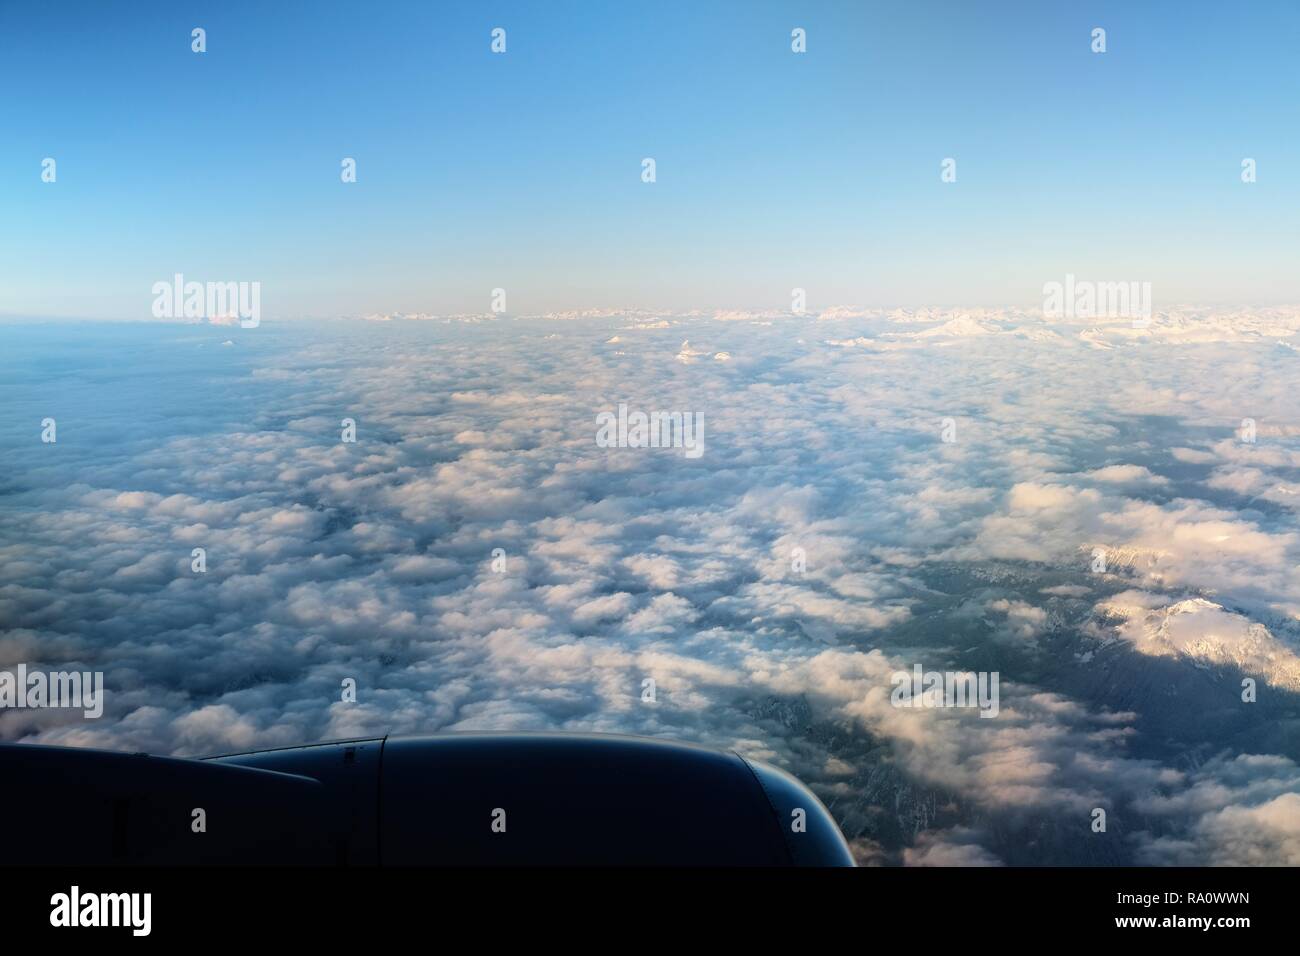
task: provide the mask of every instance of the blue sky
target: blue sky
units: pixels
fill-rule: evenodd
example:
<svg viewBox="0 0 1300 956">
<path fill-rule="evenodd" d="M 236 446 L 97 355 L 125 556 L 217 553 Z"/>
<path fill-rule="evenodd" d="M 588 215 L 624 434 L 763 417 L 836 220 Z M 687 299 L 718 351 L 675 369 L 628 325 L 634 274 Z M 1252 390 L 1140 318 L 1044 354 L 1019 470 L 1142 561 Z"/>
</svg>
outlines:
<svg viewBox="0 0 1300 956">
<path fill-rule="evenodd" d="M 1295 4 L 911 2 L 890 3 L 209 3 L 0 4 L 0 221 L 0 315 L 148 319 L 152 284 L 182 271 L 188 279 L 261 281 L 268 318 L 382 311 L 485 312 L 492 288 L 506 287 L 512 313 L 586 307 L 788 309 L 792 286 L 808 289 L 808 305 L 1038 305 L 1042 283 L 1065 275 L 1151 281 L 1156 308 L 1176 303 L 1275 304 L 1300 301 L 1297 255 L 1300 6 Z M 341 158 L 356 157 L 359 182 L 340 183 Z M 790 53 L 790 29 L 807 29 L 808 53 Z M 1240 183 L 1241 158 L 1257 159 L 1259 182 Z M 208 53 L 190 52 L 190 29 L 207 29 Z M 958 182 L 939 182 L 942 158 L 957 158 Z M 508 53 L 492 55 L 489 32 L 508 30 Z M 1105 27 L 1109 52 L 1092 54 L 1089 32 Z M 58 160 L 58 182 L 40 182 L 41 159 Z M 641 183 L 640 162 L 655 157 L 659 181 Z"/>
</svg>

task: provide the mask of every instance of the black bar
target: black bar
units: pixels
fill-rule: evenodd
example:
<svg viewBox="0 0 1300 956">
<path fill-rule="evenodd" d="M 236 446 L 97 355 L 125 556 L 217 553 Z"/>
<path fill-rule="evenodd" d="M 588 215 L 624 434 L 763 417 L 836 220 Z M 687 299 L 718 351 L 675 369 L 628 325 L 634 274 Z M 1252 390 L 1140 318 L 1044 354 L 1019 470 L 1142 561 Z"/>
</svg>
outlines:
<svg viewBox="0 0 1300 956">
<path fill-rule="evenodd" d="M 1000 936 L 1065 942 L 1093 938 L 1183 941 L 1194 936 L 1226 945 L 1292 927 L 1295 874 L 1290 869 L 881 868 L 771 871 L 754 869 L 348 869 L 264 868 L 114 869 L 0 869 L 0 915 L 7 942 L 32 936 L 134 941 L 130 927 L 53 928 L 51 897 L 76 886 L 85 893 L 151 893 L 149 938 L 172 942 L 318 941 L 329 946 L 350 939 L 373 943 L 408 933 L 435 946 L 496 938 L 507 932 L 533 933 L 534 948 L 548 938 L 570 939 L 603 929 L 620 939 L 688 943 L 694 933 L 785 929 L 807 935 L 810 950 L 826 931 L 860 936 L 864 946 L 886 927 L 917 940 L 989 940 Z M 1245 919 L 1249 925 L 1197 927 L 1161 924 L 1164 920 Z M 1155 926 L 1117 925 L 1122 919 L 1154 919 Z"/>
</svg>

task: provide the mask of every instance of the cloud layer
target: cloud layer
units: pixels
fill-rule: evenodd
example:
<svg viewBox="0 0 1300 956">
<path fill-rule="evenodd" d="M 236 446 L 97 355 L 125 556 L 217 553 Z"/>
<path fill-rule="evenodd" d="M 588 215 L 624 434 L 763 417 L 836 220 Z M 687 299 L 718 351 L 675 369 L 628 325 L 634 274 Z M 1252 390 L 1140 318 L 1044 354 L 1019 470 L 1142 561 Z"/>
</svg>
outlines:
<svg viewBox="0 0 1300 956">
<path fill-rule="evenodd" d="M 570 729 L 663 735 L 737 749 L 786 766 L 816 787 L 865 861 L 924 865 L 1024 863 L 1300 863 L 1299 675 L 1300 545 L 1292 490 L 1300 488 L 1294 313 L 1160 313 L 1141 337 L 1122 325 L 1075 326 L 1008 311 L 875 313 L 841 308 L 818 316 L 587 315 L 545 320 L 266 323 L 254 330 L 169 326 L 10 329 L 2 437 L 8 462 L 0 500 L 0 664 L 105 670 L 106 716 L 94 722 L 64 711 L 0 711 L 2 739 L 196 754 L 359 735 L 495 729 Z M 923 667 L 999 672 L 1002 700 L 995 720 L 964 709 L 902 709 L 890 703 L 891 673 Z M 671 448 L 598 448 L 595 416 L 619 405 L 704 415 L 707 452 L 694 460 Z M 57 418 L 58 443 L 40 443 L 38 422 Z M 343 418 L 356 421 L 356 443 L 340 442 Z M 206 550 L 207 572 L 191 571 L 192 549 Z M 356 703 L 340 699 L 344 678 L 358 683 Z M 1257 683 L 1256 701 L 1242 701 L 1244 678 Z"/>
</svg>

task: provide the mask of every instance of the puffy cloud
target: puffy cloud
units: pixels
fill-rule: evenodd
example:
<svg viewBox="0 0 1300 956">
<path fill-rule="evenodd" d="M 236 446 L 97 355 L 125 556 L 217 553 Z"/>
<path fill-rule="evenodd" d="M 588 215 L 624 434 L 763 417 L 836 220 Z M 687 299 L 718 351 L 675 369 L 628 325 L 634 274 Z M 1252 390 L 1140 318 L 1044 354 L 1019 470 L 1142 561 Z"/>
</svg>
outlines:
<svg viewBox="0 0 1300 956">
<path fill-rule="evenodd" d="M 1231 758 L 1222 755 L 1196 771 L 1186 787 L 1171 795 L 1155 794 L 1138 804 L 1141 811 L 1155 815 L 1191 817 L 1189 832 L 1172 835 L 1155 835 L 1147 830 L 1136 834 L 1139 861 L 1147 865 L 1300 866 L 1300 767 L 1288 759 L 1272 756 L 1244 754 Z"/>
<path fill-rule="evenodd" d="M 919 833 L 915 846 L 907 848 L 904 852 L 904 862 L 910 866 L 1002 866 L 1001 862 L 978 843 L 980 834 L 968 828 L 953 828 L 946 831 Z"/>
<path fill-rule="evenodd" d="M 1134 465 L 1112 465 L 1087 472 L 1085 476 L 1095 481 L 1124 484 L 1140 483 L 1167 484 L 1167 479 L 1154 474 L 1144 466 Z"/>
<path fill-rule="evenodd" d="M 1278 728 L 1294 703 L 1300 544 L 1289 496 L 1300 454 L 1289 448 L 1300 400 L 1289 385 L 1291 319 L 1278 313 L 1156 316 L 1155 333 L 1133 337 L 1103 322 L 1088 349 L 1077 328 L 1011 310 L 833 310 L 815 316 L 567 314 L 564 321 L 397 321 L 261 327 L 230 350 L 205 326 L 126 328 L 143 350 L 137 363 L 89 368 L 42 329 L 20 330 L 52 371 L 20 379 L 0 434 L 7 454 L 0 550 L 0 666 L 78 666 L 106 671 L 107 710 L 97 722 L 58 712 L 0 711 L 2 739 L 198 754 L 362 734 L 546 728 L 657 734 L 733 748 L 785 765 L 809 781 L 840 818 L 862 861 L 921 865 L 1047 862 L 1251 862 L 1293 855 L 1297 744 Z M 707 452 L 693 461 L 670 449 L 598 448 L 595 414 L 618 406 L 704 413 Z M 999 673 L 1000 713 L 894 707 L 891 675 L 914 666 Z M 1092 808 L 1107 807 L 1120 837 L 1099 849 L 1087 825 Z M 28 424 L 57 413 L 59 444 L 41 445 Z M 1242 674 L 1266 677 L 1258 704 L 1238 703 Z M 1235 436 L 1243 417 L 1258 421 L 1255 443 Z M 357 421 L 357 443 L 339 442 L 342 418 Z M 191 549 L 206 550 L 207 572 L 191 571 Z M 358 682 L 357 703 L 340 700 L 345 678 Z M 1091 571 L 1094 548 L 1107 554 L 1106 571 Z"/>
</svg>

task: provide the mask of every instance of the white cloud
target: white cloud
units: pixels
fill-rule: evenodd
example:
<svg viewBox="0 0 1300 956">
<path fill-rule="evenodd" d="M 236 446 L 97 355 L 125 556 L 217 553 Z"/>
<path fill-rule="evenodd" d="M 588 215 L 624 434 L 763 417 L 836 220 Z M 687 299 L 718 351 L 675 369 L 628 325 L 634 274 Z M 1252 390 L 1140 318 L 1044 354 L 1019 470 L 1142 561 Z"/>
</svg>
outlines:
<svg viewBox="0 0 1300 956">
<path fill-rule="evenodd" d="M 1300 536 L 1286 490 L 1295 486 L 1293 354 L 1274 347 L 1290 313 L 1184 315 L 1216 323 L 1217 333 L 1133 337 L 1101 324 L 1106 350 L 1082 347 L 1077 329 L 1012 310 L 830 310 L 817 316 L 567 315 L 564 324 L 507 320 L 307 326 L 233 350 L 200 349 L 203 327 L 185 327 L 165 367 L 124 366 L 18 384 L 20 407 L 59 409 L 58 449 L 6 425 L 5 523 L 0 535 L 0 656 L 30 663 L 83 663 L 107 670 L 109 695 L 102 720 L 0 712 L 2 739 L 195 754 L 359 734 L 546 728 L 662 734 L 750 752 L 789 766 L 826 795 L 864 859 L 918 864 L 1022 862 L 1027 833 L 1044 862 L 1083 860 L 1090 809 L 1148 807 L 1146 830 L 1115 862 L 1247 860 L 1291 854 L 1295 745 L 1276 731 L 1291 699 L 1300 596 Z M 700 410 L 710 424 L 702 459 L 594 446 L 594 414 L 621 401 L 640 408 Z M 892 707 L 890 674 L 913 665 L 1001 671 L 1000 716 Z M 1199 740 L 1207 699 L 1161 692 L 1166 686 L 1212 688 L 1224 739 Z M 1235 704 L 1241 670 L 1266 676 L 1269 691 L 1256 706 Z M 359 422 L 355 446 L 338 442 L 342 417 Z M 1233 435 L 1247 416 L 1260 423 L 1254 445 Z M 945 818 L 915 829 L 921 807 L 942 807 Z M 189 571 L 193 547 L 208 551 L 206 575 Z M 168 416 L 147 414 L 155 393 L 170 395 Z M 357 680 L 358 704 L 340 701 L 340 681 Z M 653 707 L 639 697 L 646 676 L 659 687 Z M 1107 571 L 1091 573 L 1093 548 L 1106 551 Z M 943 419 L 957 421 L 956 442 L 941 440 Z M 217 371 L 226 376 L 219 401 L 207 388 Z M 44 342 L 53 365 L 75 359 Z M 1224 760 L 1202 760 L 1206 746 L 1229 750 Z M 617 334 L 628 355 L 600 346 Z M 1221 674 L 1228 685 L 1183 684 Z M 141 325 L 144 337 L 181 333 Z"/>
</svg>

